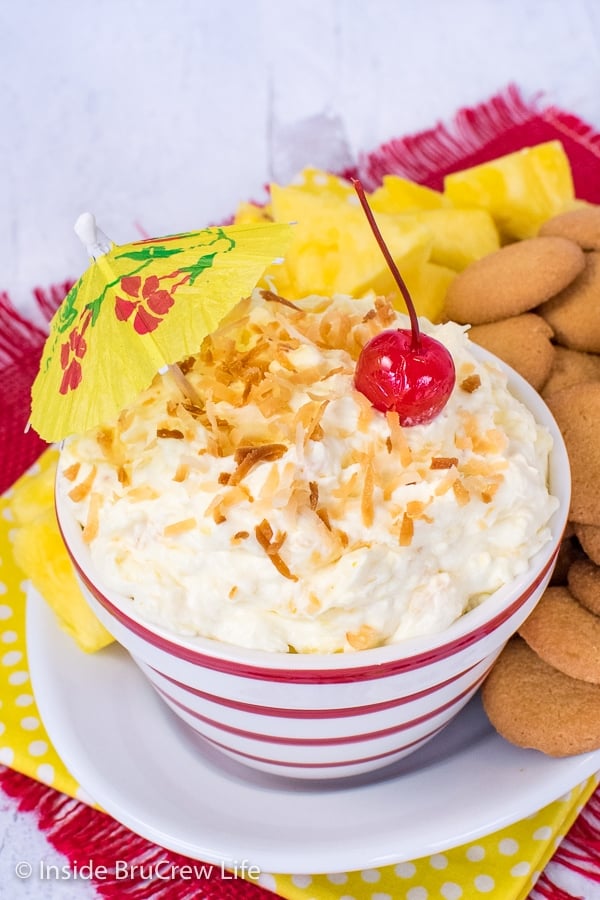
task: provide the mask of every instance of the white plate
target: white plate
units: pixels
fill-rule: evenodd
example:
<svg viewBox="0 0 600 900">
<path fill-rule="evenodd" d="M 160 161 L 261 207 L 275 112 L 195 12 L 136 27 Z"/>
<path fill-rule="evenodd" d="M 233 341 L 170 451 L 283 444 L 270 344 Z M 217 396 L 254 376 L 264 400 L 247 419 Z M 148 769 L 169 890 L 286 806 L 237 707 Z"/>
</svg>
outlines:
<svg viewBox="0 0 600 900">
<path fill-rule="evenodd" d="M 118 821 L 153 842 L 204 862 L 229 865 L 246 860 L 264 872 L 310 874 L 376 867 L 413 859 L 472 841 L 537 811 L 600 769 L 600 751 L 566 759 L 551 759 L 537 752 L 517 749 L 496 735 L 488 723 L 477 698 L 441 734 L 413 756 L 373 775 L 334 782 L 305 783 L 262 774 L 240 766 L 206 745 L 158 697 L 128 656 L 116 644 L 94 655 L 83 654 L 61 630 L 43 600 L 32 590 L 28 596 L 27 633 L 29 664 L 37 705 L 50 737 L 62 759 L 85 790 Z"/>
</svg>

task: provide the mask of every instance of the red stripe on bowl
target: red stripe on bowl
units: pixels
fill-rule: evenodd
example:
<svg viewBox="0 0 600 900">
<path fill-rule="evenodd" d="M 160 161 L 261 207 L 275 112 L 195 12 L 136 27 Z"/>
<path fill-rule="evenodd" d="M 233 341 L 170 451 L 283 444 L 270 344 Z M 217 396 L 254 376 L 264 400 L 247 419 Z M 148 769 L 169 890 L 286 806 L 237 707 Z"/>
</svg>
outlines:
<svg viewBox="0 0 600 900">
<path fill-rule="evenodd" d="M 340 737 L 318 738 L 302 738 L 268 735 L 261 732 L 249 731 L 217 721 L 192 709 L 170 695 L 152 682 L 154 688 L 167 702 L 180 709 L 192 717 L 211 727 L 246 739 L 280 745 L 313 747 L 342 745 L 374 740 L 401 732 L 421 724 L 446 711 L 456 705 L 467 696 L 474 692 L 484 679 L 484 674 L 479 679 L 455 697 L 433 710 L 406 722 L 375 731 Z"/>
<path fill-rule="evenodd" d="M 187 685 L 145 663 L 138 660 L 138 664 L 176 687 L 205 701 L 243 712 L 272 717 L 303 719 L 341 718 L 364 715 L 398 707 L 422 698 L 440 690 L 458 680 L 478 666 L 479 662 L 468 667 L 456 675 L 430 687 L 406 696 L 376 703 L 340 708 L 319 708 L 311 709 L 264 706 L 218 696 Z M 155 684 L 153 675 L 148 676 Z M 488 669 L 483 676 L 487 675 Z"/>
<path fill-rule="evenodd" d="M 368 664 L 332 670 L 316 668 L 312 669 L 273 668 L 212 656 L 190 647 L 181 646 L 173 641 L 156 633 L 128 616 L 103 595 L 90 580 L 72 556 L 72 560 L 84 585 L 109 614 L 135 635 L 168 655 L 192 664 L 233 676 L 275 682 L 302 684 L 323 684 L 350 683 L 389 677 L 439 662 L 471 646 L 493 632 L 512 617 L 529 598 L 553 566 L 558 550 L 558 546 L 553 555 L 528 589 L 500 613 L 480 626 L 453 640 L 431 650 L 408 657 L 375 665 Z M 360 654 L 369 654 L 368 649 Z"/>
<path fill-rule="evenodd" d="M 202 739 L 221 750 L 245 760 L 251 760 L 258 763 L 275 767 L 302 769 L 310 770 L 323 768 L 332 769 L 337 768 L 341 769 L 364 764 L 395 756 L 427 742 L 444 729 L 448 723 L 443 723 L 422 737 L 389 751 L 367 757 L 337 762 L 304 762 L 284 761 L 255 755 L 230 747 L 204 735 L 198 734 Z"/>
</svg>

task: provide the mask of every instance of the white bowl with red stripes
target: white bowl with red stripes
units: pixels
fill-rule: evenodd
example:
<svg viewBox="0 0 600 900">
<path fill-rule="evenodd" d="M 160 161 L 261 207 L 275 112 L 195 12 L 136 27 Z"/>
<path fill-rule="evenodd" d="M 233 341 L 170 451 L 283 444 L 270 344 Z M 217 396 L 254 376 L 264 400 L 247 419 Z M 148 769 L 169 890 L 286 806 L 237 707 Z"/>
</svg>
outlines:
<svg viewBox="0 0 600 900">
<path fill-rule="evenodd" d="M 285 654 L 251 650 L 208 639 L 183 637 L 146 622 L 131 611 L 131 600 L 103 586 L 101 573 L 94 568 L 77 524 L 57 495 L 57 512 L 62 533 L 87 601 L 107 629 L 129 653 L 170 708 L 209 743 L 240 762 L 269 773 L 300 778 L 340 778 L 381 768 L 417 750 L 451 721 L 475 693 L 509 637 L 514 634 L 536 604 L 549 581 L 567 518 L 570 499 L 569 465 L 563 440 L 549 411 L 538 395 L 519 376 L 509 373 L 511 388 L 553 435 L 554 447 L 550 462 L 550 487 L 560 504 L 551 522 L 552 540 L 532 558 L 527 571 L 440 633 L 405 641 L 394 645 L 343 654 L 319 655 Z"/>
</svg>

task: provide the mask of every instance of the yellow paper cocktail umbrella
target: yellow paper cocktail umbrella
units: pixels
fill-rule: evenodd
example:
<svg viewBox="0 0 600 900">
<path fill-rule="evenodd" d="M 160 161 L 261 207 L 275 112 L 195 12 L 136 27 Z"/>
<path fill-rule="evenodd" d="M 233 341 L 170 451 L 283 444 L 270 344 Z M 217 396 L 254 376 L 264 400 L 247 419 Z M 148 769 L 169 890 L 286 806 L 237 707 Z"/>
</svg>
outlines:
<svg viewBox="0 0 600 900">
<path fill-rule="evenodd" d="M 112 420 L 146 388 L 158 371 L 197 352 L 204 337 L 213 331 L 227 312 L 254 288 L 265 269 L 284 254 L 292 231 L 288 224 L 269 223 L 212 228 L 116 246 L 100 231 L 90 213 L 81 216 L 75 229 L 87 247 L 93 262 L 62 302 L 51 322 L 38 373 L 32 388 L 31 425 L 45 441 L 57 441 L 73 433 L 81 433 Z"/>
</svg>

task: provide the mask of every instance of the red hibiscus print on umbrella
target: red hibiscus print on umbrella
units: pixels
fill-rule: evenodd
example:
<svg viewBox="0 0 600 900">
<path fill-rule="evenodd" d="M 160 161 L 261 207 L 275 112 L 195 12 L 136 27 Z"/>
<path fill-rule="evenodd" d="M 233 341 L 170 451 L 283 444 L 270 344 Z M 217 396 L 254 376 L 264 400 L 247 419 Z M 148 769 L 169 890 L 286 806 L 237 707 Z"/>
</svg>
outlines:
<svg viewBox="0 0 600 900">
<path fill-rule="evenodd" d="M 58 392 L 64 395 L 71 390 L 76 390 L 82 380 L 83 374 L 81 361 L 87 350 L 87 343 L 84 336 L 92 315 L 88 313 L 81 323 L 81 331 L 74 327 L 69 334 L 66 342 L 62 343 L 60 349 L 60 365 L 63 373 Z"/>
<path fill-rule="evenodd" d="M 133 326 L 138 335 L 146 334 L 155 330 L 172 307 L 175 301 L 171 293 L 160 287 L 160 279 L 155 275 L 150 275 L 143 279 L 138 275 L 122 277 L 120 284 L 122 291 L 131 299 L 127 299 L 117 294 L 115 298 L 115 311 L 117 318 L 121 321 L 128 321 L 133 315 Z"/>
</svg>

